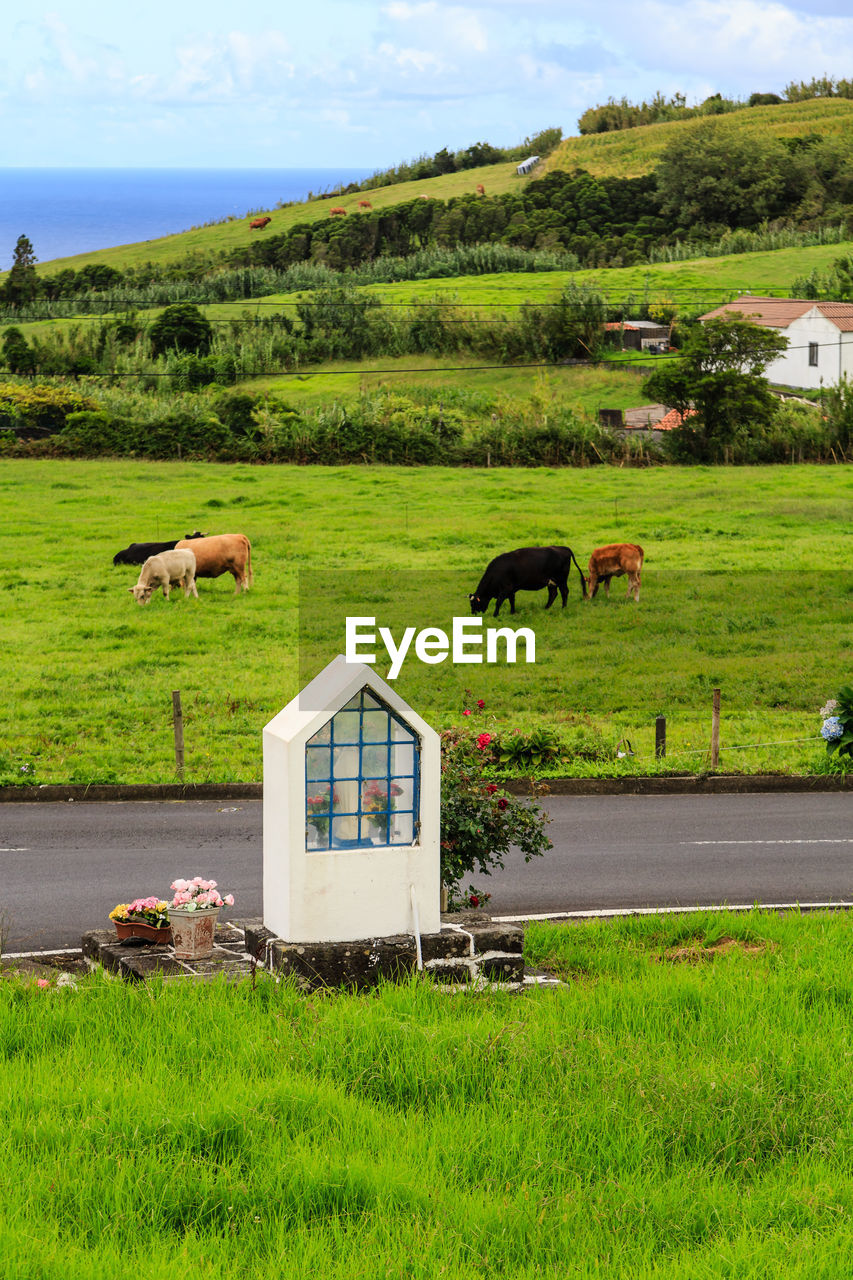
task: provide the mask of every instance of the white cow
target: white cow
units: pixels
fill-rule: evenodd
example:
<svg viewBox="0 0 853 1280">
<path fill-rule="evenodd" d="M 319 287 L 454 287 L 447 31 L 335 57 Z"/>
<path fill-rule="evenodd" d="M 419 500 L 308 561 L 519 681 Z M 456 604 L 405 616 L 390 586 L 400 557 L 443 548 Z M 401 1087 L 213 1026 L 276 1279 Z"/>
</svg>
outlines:
<svg viewBox="0 0 853 1280">
<path fill-rule="evenodd" d="M 192 551 L 182 549 L 163 551 L 146 559 L 142 566 L 137 584 L 128 589 L 134 596 L 139 605 L 147 604 L 158 587 L 162 587 L 164 597 L 168 600 L 172 584 L 182 586 L 186 598 L 192 593 L 198 599 L 198 594 L 195 583 L 196 559 Z"/>
</svg>

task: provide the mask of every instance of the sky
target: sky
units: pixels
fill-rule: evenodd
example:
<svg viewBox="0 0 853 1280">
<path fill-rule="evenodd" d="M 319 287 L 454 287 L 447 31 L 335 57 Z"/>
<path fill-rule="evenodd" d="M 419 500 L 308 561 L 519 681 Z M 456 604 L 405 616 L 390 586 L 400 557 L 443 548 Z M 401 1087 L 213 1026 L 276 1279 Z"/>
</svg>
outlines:
<svg viewBox="0 0 853 1280">
<path fill-rule="evenodd" d="M 384 167 L 447 147 L 454 151 L 481 140 L 509 147 L 550 126 L 574 135 L 581 112 L 610 98 L 641 99 L 684 92 L 690 105 L 715 92 L 741 99 L 756 91 L 781 93 L 787 83 L 819 76 L 853 77 L 853 24 L 849 0 L 518 0 L 278 0 L 238 4 L 231 0 L 147 0 L 143 5 L 104 4 L 103 0 L 34 0 L 32 8 L 10 4 L 0 25 L 0 166 L 180 167 Z"/>
</svg>

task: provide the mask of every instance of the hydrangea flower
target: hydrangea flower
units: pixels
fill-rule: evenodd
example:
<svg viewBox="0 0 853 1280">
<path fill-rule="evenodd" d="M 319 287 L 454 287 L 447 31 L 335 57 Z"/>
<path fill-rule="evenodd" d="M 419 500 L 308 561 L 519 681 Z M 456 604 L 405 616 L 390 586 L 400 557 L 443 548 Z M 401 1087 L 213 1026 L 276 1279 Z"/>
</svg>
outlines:
<svg viewBox="0 0 853 1280">
<path fill-rule="evenodd" d="M 843 736 L 844 730 L 841 720 L 836 716 L 831 716 L 824 721 L 820 732 L 825 741 L 831 742 L 841 738 Z"/>
</svg>

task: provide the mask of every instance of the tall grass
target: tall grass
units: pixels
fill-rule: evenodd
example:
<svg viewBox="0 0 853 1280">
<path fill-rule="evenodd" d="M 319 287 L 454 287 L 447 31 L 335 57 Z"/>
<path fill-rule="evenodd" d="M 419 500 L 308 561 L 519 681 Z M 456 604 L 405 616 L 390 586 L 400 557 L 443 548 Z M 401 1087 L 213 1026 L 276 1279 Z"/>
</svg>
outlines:
<svg viewBox="0 0 853 1280">
<path fill-rule="evenodd" d="M 0 1136 L 0 1255 L 4 1280 L 94 1280 L 128 1274 L 255 1280 L 258 1275 L 376 1280 L 400 1277 L 611 1277 L 615 1280 L 833 1278 L 846 1274 L 853 1251 L 853 1104 L 849 1090 L 850 938 L 845 917 L 748 914 L 734 918 L 711 914 L 528 931 L 528 954 L 567 979 L 562 989 L 516 995 L 452 996 L 423 985 L 385 987 L 368 997 L 335 994 L 307 999 L 271 982 L 130 988 L 92 976 L 73 991 L 0 981 L 0 1087 L 6 1100 Z M 725 934 L 734 940 L 710 959 Z"/>
</svg>

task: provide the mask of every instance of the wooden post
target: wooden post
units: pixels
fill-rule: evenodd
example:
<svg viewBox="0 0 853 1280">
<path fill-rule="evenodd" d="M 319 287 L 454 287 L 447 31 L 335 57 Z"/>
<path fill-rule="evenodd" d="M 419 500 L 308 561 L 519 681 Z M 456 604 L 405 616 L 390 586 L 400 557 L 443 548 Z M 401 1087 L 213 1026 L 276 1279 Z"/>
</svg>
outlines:
<svg viewBox="0 0 853 1280">
<path fill-rule="evenodd" d="M 183 720 L 180 690 L 172 691 L 175 761 L 178 777 L 183 778 L 184 768 L 184 747 Z"/>
<path fill-rule="evenodd" d="M 719 764 L 719 743 L 721 690 L 718 688 L 713 690 L 712 724 L 711 747 L 711 768 L 716 769 Z"/>
<path fill-rule="evenodd" d="M 666 716 L 657 716 L 655 724 L 655 758 L 660 759 L 666 756 Z"/>
</svg>

